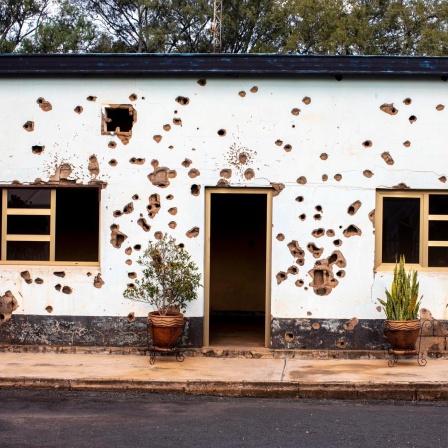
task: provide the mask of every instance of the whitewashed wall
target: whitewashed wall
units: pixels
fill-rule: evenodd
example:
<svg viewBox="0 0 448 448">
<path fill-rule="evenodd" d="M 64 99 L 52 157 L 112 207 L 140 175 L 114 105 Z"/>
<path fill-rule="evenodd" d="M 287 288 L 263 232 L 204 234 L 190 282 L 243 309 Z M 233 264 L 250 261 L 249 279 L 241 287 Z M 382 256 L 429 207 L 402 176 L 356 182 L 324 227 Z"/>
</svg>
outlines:
<svg viewBox="0 0 448 448">
<path fill-rule="evenodd" d="M 439 80 L 379 79 L 277 79 L 209 78 L 204 86 L 199 85 L 196 78 L 136 79 L 1 79 L 0 86 L 4 107 L 0 124 L 2 147 L 0 153 L 1 183 L 8 186 L 14 179 L 27 184 L 39 178 L 47 182 L 61 163 L 69 163 L 73 169 L 70 178 L 86 184 L 94 178 L 88 170 L 89 157 L 96 154 L 100 169 L 97 179 L 108 183 L 102 192 L 101 213 L 101 267 L 37 266 L 0 265 L 1 294 L 10 289 L 19 302 L 18 314 L 47 314 L 45 308 L 50 304 L 55 315 L 122 316 L 134 311 L 137 317 L 147 315 L 148 306 L 123 299 L 122 292 L 129 282 L 128 272 L 137 271 L 138 250 L 127 256 L 124 249 L 141 243 L 143 248 L 156 231 L 169 232 L 185 245 L 203 271 L 205 186 L 216 186 L 223 168 L 232 168 L 231 186 L 270 186 L 271 182 L 284 184 L 285 188 L 273 199 L 272 316 L 280 317 L 346 318 L 371 319 L 384 317 L 376 300 L 390 283 L 391 273 L 374 273 L 374 229 L 368 215 L 375 207 L 375 188 L 392 188 L 402 182 L 414 189 L 448 189 L 441 176 L 448 176 L 448 83 Z M 328 296 L 314 294 L 308 271 L 312 269 L 316 260 L 305 248 L 310 241 L 325 249 L 321 258 L 326 258 L 337 248 L 347 260 L 346 274 Z M 129 144 L 124 145 L 114 136 L 101 135 L 101 106 L 105 104 L 132 104 L 139 114 Z M 448 319 L 448 273 L 422 273 L 420 278 L 425 307 L 438 319 Z M 304 266 L 278 285 L 275 275 L 295 263 L 286 244 L 296 239 L 306 253 Z M 148 181 L 152 159 L 178 173 L 168 188 L 158 188 Z M 115 223 L 128 238 L 118 250 L 110 244 L 110 226 Z M 161 195 L 161 209 L 154 219 L 147 218 L 148 197 L 154 193 Z M 203 293 L 201 289 L 199 301 L 191 304 L 187 315 L 203 316 Z M 318 227 L 335 230 L 335 237 L 314 238 L 310 233 Z M 115 218 L 112 213 L 130 202 L 134 203 L 134 213 Z M 28 269 L 32 278 L 42 277 L 44 284 L 26 284 L 19 274 Z M 360 228 L 363 235 L 346 238 L 342 233 L 351 223 Z M 380 111 L 382 103 L 393 103 L 399 111 L 395 116 Z M 35 101 L 41 96 L 51 103 L 52 111 L 43 112 Z M 73 204 L 73 220 L 83 220 L 83 204 Z M 151 226 L 150 232 L 144 232 L 137 222 L 141 212 Z M 353 217 L 347 213 L 347 207 L 359 199 L 361 207 Z M 73 288 L 70 296 L 54 290 L 57 283 Z M 93 286 L 93 278 L 100 272 L 105 283 L 100 289 Z M 185 233 L 194 226 L 201 228 L 197 238 L 187 238 Z M 249 155 L 247 165 L 240 165 L 237 156 L 242 150 Z M 35 122 L 34 132 L 27 132 L 21 127 L 28 120 Z M 45 145 L 42 155 L 32 154 L 32 145 Z M 190 98 L 189 104 L 184 106 L 174 101 L 179 95 Z M 201 185 L 200 196 L 191 196 L 191 184 Z M 380 155 L 388 151 L 395 162 L 387 165 Z M 246 180 L 243 173 L 249 167 L 255 171 L 254 179 Z M 319 204 L 323 210 L 321 220 L 312 219 Z M 130 164 L 131 157 L 146 159 L 143 165 Z M 187 175 L 193 167 L 201 174 L 193 180 Z M 170 206 L 179 208 L 176 216 L 167 213 Z M 62 280 L 52 273 L 62 270 L 67 274 Z M 193 162 L 189 168 L 181 166 L 186 157 Z M 182 126 L 172 124 L 174 116 L 182 119 Z M 297 184 L 299 176 L 306 176 L 307 184 Z M 340 238 L 344 244 L 335 248 L 333 240 Z M 178 224 L 174 231 L 167 226 L 171 220 Z M 84 107 L 81 114 L 73 112 L 76 105 Z M 294 285 L 297 279 L 303 279 L 304 287 Z M 108 147 L 110 140 L 117 143 L 115 150 Z M 366 169 L 374 174 L 369 178 L 362 174 Z M 408 118 L 414 114 L 418 120 L 411 124 Z M 130 94 L 137 94 L 137 101 L 129 101 Z M 119 162 L 115 167 L 108 164 L 112 158 Z M 404 98 L 412 98 L 410 106 L 403 103 Z M 159 144 L 152 137 L 156 135 L 163 136 Z M 291 113 L 293 108 L 301 109 L 298 116 Z M 362 146 L 367 139 L 373 143 L 371 147 Z M 281 233 L 286 238 L 281 242 L 275 237 Z M 447 106 L 443 111 L 435 109 L 439 104 Z M 305 96 L 312 100 L 308 105 L 302 101 Z M 227 131 L 225 136 L 218 136 L 219 129 Z M 96 101 L 87 101 L 88 95 L 97 97 Z M 171 124 L 171 131 L 163 130 L 165 124 Z M 296 196 L 303 196 L 303 202 L 296 202 Z M 306 218 L 303 222 L 297 217 L 304 213 Z M 284 149 L 286 144 L 293 146 L 289 152 Z M 125 263 L 128 258 L 133 260 L 131 267 Z M 131 200 L 136 193 L 140 200 Z M 322 161 L 321 153 L 329 155 Z"/>
</svg>

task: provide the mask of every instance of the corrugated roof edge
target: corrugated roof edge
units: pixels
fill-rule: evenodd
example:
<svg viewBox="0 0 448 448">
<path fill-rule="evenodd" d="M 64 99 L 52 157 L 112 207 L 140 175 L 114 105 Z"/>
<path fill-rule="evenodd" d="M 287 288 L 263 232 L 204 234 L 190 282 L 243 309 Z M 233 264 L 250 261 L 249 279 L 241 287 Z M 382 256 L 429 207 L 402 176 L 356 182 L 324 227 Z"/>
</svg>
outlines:
<svg viewBox="0 0 448 448">
<path fill-rule="evenodd" d="M 266 54 L 0 54 L 0 76 L 17 75 L 40 75 L 44 76 L 59 75 L 109 75 L 114 76 L 135 75 L 224 75 L 335 75 L 418 75 L 448 76 L 448 57 L 373 56 L 329 56 Z"/>
</svg>

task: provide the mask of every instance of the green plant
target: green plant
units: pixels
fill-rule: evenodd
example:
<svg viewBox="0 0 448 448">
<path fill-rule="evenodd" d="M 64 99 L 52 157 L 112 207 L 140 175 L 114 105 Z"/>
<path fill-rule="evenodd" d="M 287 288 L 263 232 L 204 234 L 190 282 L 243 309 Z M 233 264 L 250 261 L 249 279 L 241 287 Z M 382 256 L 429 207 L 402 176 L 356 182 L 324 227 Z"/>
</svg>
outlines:
<svg viewBox="0 0 448 448">
<path fill-rule="evenodd" d="M 417 281 L 418 271 L 411 269 L 407 274 L 405 268 L 405 258 L 402 254 L 394 269 L 394 276 L 390 291 L 385 288 L 386 298 L 386 302 L 378 298 L 386 314 L 387 320 L 398 320 L 400 321 L 417 319 L 420 305 L 423 295 L 418 300 L 419 288 L 419 282 Z"/>
<path fill-rule="evenodd" d="M 197 290 L 200 285 L 201 276 L 198 272 L 198 268 L 182 245 L 178 245 L 174 238 L 165 234 L 162 239 L 154 242 L 150 240 L 147 248 L 137 262 L 142 268 L 142 278 L 136 280 L 134 285 L 127 288 L 123 293 L 124 297 L 132 300 L 146 302 L 153 306 L 161 315 L 165 315 L 170 311 L 178 310 L 185 311 L 187 304 L 193 300 L 197 299 Z"/>
</svg>

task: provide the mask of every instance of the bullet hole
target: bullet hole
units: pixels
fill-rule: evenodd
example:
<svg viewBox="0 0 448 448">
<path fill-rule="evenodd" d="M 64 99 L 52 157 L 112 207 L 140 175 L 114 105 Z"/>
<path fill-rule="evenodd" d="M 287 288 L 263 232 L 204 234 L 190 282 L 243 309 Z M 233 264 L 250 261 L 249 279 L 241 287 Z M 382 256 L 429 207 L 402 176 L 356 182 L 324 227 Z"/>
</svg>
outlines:
<svg viewBox="0 0 448 448">
<path fill-rule="evenodd" d="M 304 280 L 302 279 L 298 279 L 295 283 L 296 286 L 298 287 L 302 287 L 304 284 Z"/>
<path fill-rule="evenodd" d="M 188 97 L 179 96 L 174 100 L 177 102 L 181 105 L 184 106 L 188 105 L 190 101 Z"/>
<path fill-rule="evenodd" d="M 65 273 L 64 271 L 57 271 L 53 273 L 56 276 L 62 278 L 64 278 L 66 274 Z"/>
<path fill-rule="evenodd" d="M 285 332 L 284 339 L 285 341 L 289 343 L 289 342 L 293 342 L 294 340 L 294 334 L 291 332 Z"/>
<path fill-rule="evenodd" d="M 285 237 L 284 234 L 280 233 L 278 235 L 277 233 L 276 239 L 279 241 L 284 241 Z"/>
<path fill-rule="evenodd" d="M 298 108 L 294 108 L 291 110 L 291 114 L 295 116 L 297 116 L 300 114 L 301 110 Z"/>
<path fill-rule="evenodd" d="M 138 244 L 134 245 L 134 250 L 139 251 L 141 250 L 141 244 Z"/>
<path fill-rule="evenodd" d="M 239 96 L 244 98 L 246 96 L 246 92 L 244 91 L 240 91 L 238 94 Z"/>
<path fill-rule="evenodd" d="M 83 112 L 83 107 L 79 105 L 75 107 L 74 110 L 75 113 L 80 114 Z"/>
<path fill-rule="evenodd" d="M 132 260 L 128 259 L 124 262 L 128 265 L 132 265 Z"/>
<path fill-rule="evenodd" d="M 350 224 L 343 232 L 344 236 L 348 238 L 354 236 L 361 236 L 362 232 L 356 225 Z"/>
<path fill-rule="evenodd" d="M 297 275 L 299 272 L 299 270 L 297 266 L 293 265 L 289 267 L 287 271 L 288 274 Z"/>
<path fill-rule="evenodd" d="M 111 141 L 108 143 L 108 147 L 112 149 L 116 148 L 117 144 L 115 143 L 117 142 Z"/>
<path fill-rule="evenodd" d="M 275 143 L 277 146 L 281 146 L 283 143 L 283 141 L 279 139 L 278 138 L 275 142 Z"/>
<path fill-rule="evenodd" d="M 350 205 L 347 210 L 347 213 L 352 216 L 356 214 L 357 210 L 358 211 L 362 204 L 361 201 L 357 200 Z"/>
<path fill-rule="evenodd" d="M 408 141 L 403 142 L 403 146 L 408 147 L 412 146 L 411 145 L 411 142 L 407 140 Z"/>
<path fill-rule="evenodd" d="M 154 171 L 147 176 L 151 183 L 157 187 L 164 188 L 169 187 L 170 183 L 169 179 L 176 178 L 177 174 L 175 170 L 171 170 L 166 167 L 156 167 Z"/>
<path fill-rule="evenodd" d="M 312 254 L 314 258 L 319 258 L 322 254 L 324 250 L 323 248 L 319 248 L 313 243 L 308 243 L 307 246 L 308 251 Z"/>
<path fill-rule="evenodd" d="M 47 306 L 45 309 L 48 313 L 52 313 L 53 311 L 53 307 L 51 306 Z"/>
<path fill-rule="evenodd" d="M 247 159 L 248 158 L 246 153 L 243 152 L 238 155 L 239 164 L 240 163 L 244 165 L 245 163 L 246 165 Z"/>
<path fill-rule="evenodd" d="M 160 240 L 163 238 L 163 233 L 160 231 L 156 231 L 154 234 L 155 239 Z"/>
<path fill-rule="evenodd" d="M 317 228 L 319 229 L 314 229 L 312 232 L 312 236 L 316 237 L 314 238 L 319 238 L 325 235 L 325 229 L 321 228 Z"/>
<path fill-rule="evenodd" d="M 375 209 L 373 209 L 373 210 L 369 212 L 368 217 L 371 222 L 372 222 L 373 226 L 375 226 Z"/>
<path fill-rule="evenodd" d="M 179 243 L 178 246 L 179 248 L 184 249 L 185 245 L 183 243 Z"/>
<path fill-rule="evenodd" d="M 299 219 L 303 221 L 306 219 L 306 214 L 304 213 L 300 215 L 299 214 Z"/>
<path fill-rule="evenodd" d="M 307 291 L 308 291 L 308 287 L 304 287 L 304 290 Z"/>
<path fill-rule="evenodd" d="M 366 178 L 370 178 L 375 174 L 372 171 L 368 170 L 364 170 L 363 173 L 363 174 Z"/>
<path fill-rule="evenodd" d="M 101 274 L 99 273 L 94 277 L 94 281 L 93 283 L 94 287 L 100 289 L 105 283 L 103 279 L 101 278 Z"/>
<path fill-rule="evenodd" d="M 168 212 L 169 213 L 172 215 L 176 215 L 178 211 L 176 207 L 173 207 L 169 209 Z"/>
<path fill-rule="evenodd" d="M 134 206 L 132 202 L 131 202 L 127 204 L 126 204 L 123 209 L 123 213 L 128 214 L 132 213 L 134 209 Z"/>
<path fill-rule="evenodd" d="M 44 150 L 45 150 L 45 146 L 37 145 L 33 145 L 32 148 L 32 153 L 34 154 L 41 155 Z"/>
<path fill-rule="evenodd" d="M 116 159 L 112 159 L 108 162 L 109 164 L 109 165 L 114 167 L 114 165 L 115 167 L 118 163 Z"/>
<path fill-rule="evenodd" d="M 137 276 L 136 272 L 130 272 L 129 271 L 128 276 L 130 279 L 135 279 Z"/>
<path fill-rule="evenodd" d="M 304 197 L 303 196 L 299 196 L 294 199 L 298 202 L 302 202 L 304 201 Z"/>
<path fill-rule="evenodd" d="M 207 83 L 206 79 L 202 78 L 198 80 L 197 83 L 198 85 L 202 86 L 202 87 L 206 85 Z"/>
<path fill-rule="evenodd" d="M 337 271 L 336 275 L 341 278 L 344 278 L 346 274 L 344 270 L 340 270 L 338 271 Z"/>
<path fill-rule="evenodd" d="M 297 240 L 292 240 L 291 242 L 287 244 L 288 249 L 289 249 L 292 256 L 296 259 L 296 263 L 300 265 L 301 266 L 303 266 L 304 262 L 305 254 L 304 250 L 301 248 Z"/>
<path fill-rule="evenodd" d="M 216 185 L 216 186 L 221 188 L 222 186 L 222 188 L 229 187 L 230 185 L 229 181 L 225 179 L 219 179 Z"/>
<path fill-rule="evenodd" d="M 161 139 L 162 141 L 162 136 L 160 135 L 154 135 L 153 138 L 156 142 L 156 143 L 160 143 Z"/>
<path fill-rule="evenodd" d="M 218 135 L 222 137 L 226 135 L 226 130 L 224 129 L 219 129 L 217 132 Z"/>
<path fill-rule="evenodd" d="M 253 169 L 249 168 L 245 170 L 244 175 L 244 176 L 246 180 L 250 180 L 254 178 L 255 177 L 255 173 Z"/>
<path fill-rule="evenodd" d="M 410 105 L 412 102 L 411 98 L 405 98 L 403 101 L 404 104 L 406 105 Z"/>
<path fill-rule="evenodd" d="M 145 218 L 140 218 L 137 220 L 137 224 L 146 232 L 150 232 L 149 231 L 151 228 L 151 226 L 147 223 Z"/>
<path fill-rule="evenodd" d="M 133 94 L 130 94 L 129 99 L 131 101 L 135 101 L 139 98 L 138 97 L 135 93 L 131 93 Z"/>
<path fill-rule="evenodd" d="M 301 185 L 305 185 L 307 182 L 307 178 L 304 176 L 300 176 L 296 181 L 297 183 Z"/>
<path fill-rule="evenodd" d="M 441 104 L 440 104 L 436 106 L 436 110 L 440 111 L 444 110 L 445 106 Z"/>
<path fill-rule="evenodd" d="M 326 231 L 326 235 L 329 237 L 334 237 L 335 233 L 333 229 L 329 229 Z"/>
<path fill-rule="evenodd" d="M 339 174 L 335 174 L 334 179 L 339 182 L 342 178 L 342 175 L 338 173 Z"/>
<path fill-rule="evenodd" d="M 185 159 L 181 164 L 183 167 L 188 168 L 192 163 L 192 161 L 190 159 L 186 158 Z"/>
<path fill-rule="evenodd" d="M 177 114 L 179 112 L 176 110 L 174 110 L 174 114 Z"/>
<path fill-rule="evenodd" d="M 32 283 L 32 279 L 30 275 L 29 271 L 22 271 L 20 274 L 20 275 L 24 280 L 27 284 L 31 284 Z"/>
<path fill-rule="evenodd" d="M 276 277 L 277 283 L 278 285 L 287 279 L 287 273 L 283 271 L 281 271 L 277 273 Z"/>
<path fill-rule="evenodd" d="M 322 212 L 323 210 L 323 209 L 321 205 L 317 205 L 316 207 L 315 205 L 315 210 L 319 212 Z"/>
<path fill-rule="evenodd" d="M 40 108 L 45 112 L 51 111 L 52 110 L 52 106 L 50 102 L 46 101 L 44 98 L 40 97 L 36 101 Z"/>
<path fill-rule="evenodd" d="M 192 184 L 190 189 L 193 196 L 199 196 L 200 192 L 201 186 L 196 184 Z"/>
<path fill-rule="evenodd" d="M 342 245 L 342 241 L 339 239 L 337 239 L 333 241 L 333 244 L 338 247 Z"/>
<path fill-rule="evenodd" d="M 167 200 L 171 200 L 175 198 L 174 197 L 171 193 L 170 195 L 167 195 L 166 198 Z"/>
<path fill-rule="evenodd" d="M 320 324 L 318 322 L 314 322 L 311 326 L 313 330 L 319 330 L 320 328 Z M 309 314 L 310 316 L 312 313 Z M 307 314 L 308 316 L 308 312 Z"/>
<path fill-rule="evenodd" d="M 44 280 L 43 279 L 38 277 L 38 279 L 37 277 L 34 281 L 36 284 L 40 284 L 39 285 L 44 283 Z"/>
<path fill-rule="evenodd" d="M 188 176 L 191 178 L 195 178 L 199 176 L 200 175 L 200 171 L 198 169 L 194 168 L 192 169 L 188 172 Z"/>
<path fill-rule="evenodd" d="M 322 217 L 321 214 L 314 214 L 313 217 L 315 220 L 321 220 Z"/>
<path fill-rule="evenodd" d="M 133 283 L 128 283 L 127 285 L 127 289 L 135 289 L 135 284 Z"/>
<path fill-rule="evenodd" d="M 254 93 L 258 92 L 258 88 L 257 86 L 253 86 L 250 90 L 253 94 Z"/>
<path fill-rule="evenodd" d="M 99 164 L 96 156 L 95 155 L 91 155 L 89 158 L 88 169 L 91 175 L 95 176 L 95 177 L 99 175 L 100 170 L 99 168 Z"/>
<path fill-rule="evenodd" d="M 134 312 L 130 312 L 126 317 L 127 321 L 131 323 L 135 321 L 135 314 Z"/>
<path fill-rule="evenodd" d="M 170 124 L 167 124 L 163 125 L 163 127 L 164 131 L 168 132 L 169 130 L 170 132 L 171 128 Z"/>
<path fill-rule="evenodd" d="M 295 124 L 294 124 L 290 127 L 295 128 Z"/>
<path fill-rule="evenodd" d="M 200 231 L 199 227 L 193 227 L 193 228 L 189 230 L 186 232 L 186 236 L 189 238 L 195 238 L 199 235 L 199 231 Z"/>
<path fill-rule="evenodd" d="M 342 349 L 346 347 L 347 346 L 347 342 L 345 340 L 341 339 L 337 341 L 336 344 L 337 347 Z"/>
<path fill-rule="evenodd" d="M 384 104 L 380 106 L 380 110 L 390 115 L 395 115 L 399 112 L 398 111 L 394 106 L 393 103 L 389 104 L 385 103 Z"/>
<path fill-rule="evenodd" d="M 372 141 L 368 140 L 367 140 L 363 142 L 362 145 L 367 148 L 372 146 Z"/>
<path fill-rule="evenodd" d="M 154 159 L 151 162 L 151 166 L 153 166 L 153 168 L 157 168 L 159 165 L 159 164 L 158 160 Z"/>
<path fill-rule="evenodd" d="M 119 229 L 119 225 L 115 224 L 110 225 L 111 233 L 111 238 L 110 242 L 114 248 L 120 248 L 123 243 L 127 238 L 127 235 L 123 234 Z"/>
<path fill-rule="evenodd" d="M 284 147 L 284 149 L 286 152 L 290 152 L 292 150 L 292 146 L 290 144 L 286 144 Z"/>
<path fill-rule="evenodd" d="M 328 159 L 328 155 L 327 153 L 323 153 L 320 155 L 320 159 L 322 160 L 326 160 Z"/>
<path fill-rule="evenodd" d="M 273 188 L 274 189 L 273 196 L 274 197 L 278 196 L 285 187 L 286 186 L 282 183 L 280 183 L 270 182 L 270 184 Z"/>
<path fill-rule="evenodd" d="M 440 182 L 445 183 L 446 183 L 447 180 L 446 176 L 441 176 L 439 179 Z"/>
<path fill-rule="evenodd" d="M 62 293 L 67 294 L 72 294 L 72 288 L 68 286 L 64 286 L 62 289 Z"/>
<path fill-rule="evenodd" d="M 86 101 L 95 102 L 97 98 L 96 96 L 89 96 L 86 98 L 88 100 Z"/>
<path fill-rule="evenodd" d="M 302 101 L 305 105 L 309 105 L 311 102 L 311 98 L 307 96 L 305 96 L 302 100 Z"/>
<path fill-rule="evenodd" d="M 220 177 L 227 178 L 225 179 L 230 179 L 232 175 L 232 170 L 230 169 L 222 169 L 220 172 Z"/>
<path fill-rule="evenodd" d="M 55 290 L 59 292 L 60 291 L 61 291 L 62 286 L 60 285 L 62 284 L 56 284 L 55 286 Z"/>
<path fill-rule="evenodd" d="M 417 117 L 415 115 L 411 115 L 409 118 L 409 121 L 412 125 L 416 120 L 417 122 Z"/>
<path fill-rule="evenodd" d="M 119 217 L 123 215 L 121 214 L 123 214 L 121 210 L 116 210 L 113 212 L 113 216 L 115 217 Z"/>
<path fill-rule="evenodd" d="M 128 161 L 132 164 L 143 165 L 145 163 L 145 159 L 143 158 L 137 158 L 133 157 Z"/>
<path fill-rule="evenodd" d="M 391 165 L 395 164 L 394 163 L 394 161 L 392 157 L 389 152 L 383 152 L 381 155 L 381 156 L 386 163 L 386 164 Z"/>
<path fill-rule="evenodd" d="M 131 247 L 127 247 L 125 250 L 125 254 L 127 255 L 131 255 L 132 251 L 132 248 Z"/>
<path fill-rule="evenodd" d="M 398 184 L 392 187 L 394 189 L 402 190 L 406 189 L 410 189 L 411 188 L 406 185 L 406 184 L 401 182 L 401 183 Z"/>
<path fill-rule="evenodd" d="M 31 132 L 34 131 L 34 122 L 32 121 L 27 121 L 23 126 L 23 127 L 27 132 Z"/>
<path fill-rule="evenodd" d="M 177 227 L 177 223 L 174 221 L 170 221 L 172 222 L 169 222 L 168 226 L 172 229 L 175 229 Z"/>
<path fill-rule="evenodd" d="M 382 310 L 381 306 L 377 306 L 376 309 L 378 312 L 381 312 Z"/>
</svg>

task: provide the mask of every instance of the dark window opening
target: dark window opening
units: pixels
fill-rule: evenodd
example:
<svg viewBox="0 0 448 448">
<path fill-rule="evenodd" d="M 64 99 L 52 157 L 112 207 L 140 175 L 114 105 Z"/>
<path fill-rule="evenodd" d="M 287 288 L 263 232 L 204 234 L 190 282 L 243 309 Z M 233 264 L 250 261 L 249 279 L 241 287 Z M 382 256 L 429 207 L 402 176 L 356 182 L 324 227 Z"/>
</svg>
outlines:
<svg viewBox="0 0 448 448">
<path fill-rule="evenodd" d="M 116 107 L 105 107 L 105 114 L 106 132 L 127 132 L 131 131 L 134 121 L 134 110 L 132 106 L 120 106 Z"/>
</svg>

